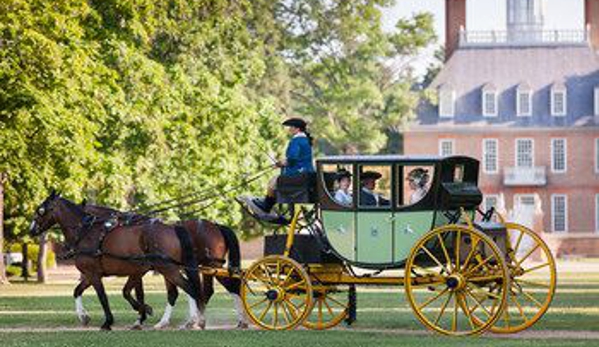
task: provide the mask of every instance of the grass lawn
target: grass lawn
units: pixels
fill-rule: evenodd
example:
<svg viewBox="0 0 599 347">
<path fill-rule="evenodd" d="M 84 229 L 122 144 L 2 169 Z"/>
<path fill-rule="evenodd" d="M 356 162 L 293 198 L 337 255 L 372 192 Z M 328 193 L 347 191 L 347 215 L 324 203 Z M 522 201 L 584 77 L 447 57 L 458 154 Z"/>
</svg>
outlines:
<svg viewBox="0 0 599 347">
<path fill-rule="evenodd" d="M 77 331 L 52 331 L 53 328 L 75 328 L 79 326 L 74 313 L 74 303 L 71 296 L 75 283 L 61 283 L 42 285 L 17 283 L 0 288 L 0 346 L 129 346 L 186 346 L 191 344 L 209 346 L 341 346 L 345 345 L 358 346 L 585 346 L 599 346 L 599 339 L 572 339 L 542 338 L 542 331 L 556 330 L 583 331 L 599 331 L 599 273 L 578 273 L 559 273 L 559 287 L 552 307 L 542 320 L 531 329 L 538 331 L 540 336 L 527 335 L 518 339 L 490 336 L 471 338 L 449 338 L 427 333 L 414 316 L 406 300 L 402 289 L 384 288 L 371 290 L 359 288 L 358 299 L 358 320 L 350 329 L 342 328 L 330 331 L 314 331 L 302 330 L 282 332 L 217 330 L 197 331 L 122 331 L 136 320 L 136 315 L 120 295 L 124 279 L 110 279 L 106 282 L 111 304 L 116 321 L 115 328 L 121 330 L 107 333 L 96 331 L 103 319 L 101 308 L 92 288 L 84 295 L 84 304 L 92 317 L 91 330 Z M 207 310 L 208 326 L 235 325 L 235 315 L 231 298 L 221 291 L 214 296 Z M 154 307 L 156 314 L 148 320 L 148 326 L 157 322 L 163 310 L 166 298 L 163 292 L 162 280 L 158 277 L 148 276 L 146 280 L 147 301 Z M 175 327 L 184 321 L 187 307 L 185 299 L 182 295 L 173 316 L 173 323 Z M 27 328 L 46 329 L 43 331 L 27 331 Z M 9 327 L 17 331 L 8 332 Z M 406 329 L 416 333 L 405 333 Z"/>
</svg>

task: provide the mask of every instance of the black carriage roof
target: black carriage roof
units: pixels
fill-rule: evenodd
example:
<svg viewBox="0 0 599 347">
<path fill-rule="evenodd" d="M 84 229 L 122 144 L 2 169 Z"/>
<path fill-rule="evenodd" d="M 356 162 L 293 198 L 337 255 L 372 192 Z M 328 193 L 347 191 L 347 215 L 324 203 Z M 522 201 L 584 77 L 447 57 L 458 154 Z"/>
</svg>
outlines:
<svg viewBox="0 0 599 347">
<path fill-rule="evenodd" d="M 467 158 L 465 157 L 426 155 L 408 155 L 410 156 L 402 155 L 339 155 L 337 156 L 328 156 L 317 158 L 317 162 L 322 163 L 399 163 L 403 162 L 412 163 L 430 163 L 439 162 L 449 158 Z"/>
</svg>

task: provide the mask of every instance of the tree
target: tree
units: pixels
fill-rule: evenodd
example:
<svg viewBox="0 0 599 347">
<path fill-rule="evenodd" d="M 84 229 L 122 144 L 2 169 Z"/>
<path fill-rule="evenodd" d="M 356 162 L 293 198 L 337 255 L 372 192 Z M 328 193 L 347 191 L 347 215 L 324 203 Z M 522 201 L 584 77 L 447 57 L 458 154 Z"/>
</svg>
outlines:
<svg viewBox="0 0 599 347">
<path fill-rule="evenodd" d="M 4 172 L 0 172 L 0 284 L 5 284 L 9 282 L 6 275 L 6 268 L 4 260 L 4 251 L 3 253 L 4 245 L 4 212 L 3 214 L 4 208 L 4 187 L 6 180 L 6 175 Z"/>
<path fill-rule="evenodd" d="M 410 64 L 419 51 L 435 40 L 432 15 L 424 13 L 408 19 L 399 19 L 392 33 L 385 33 L 381 26 L 381 8 L 392 5 L 392 1 L 385 0 L 335 1 L 311 0 L 292 2 L 280 1 L 273 10 L 282 30 L 280 52 L 288 64 L 293 84 L 290 90 L 292 110 L 313 120 L 313 128 L 331 151 L 352 152 L 379 152 L 386 144 L 390 135 L 400 133 L 407 122 L 412 118 L 419 99 L 419 93 L 413 89 L 415 79 L 410 68 Z"/>
</svg>

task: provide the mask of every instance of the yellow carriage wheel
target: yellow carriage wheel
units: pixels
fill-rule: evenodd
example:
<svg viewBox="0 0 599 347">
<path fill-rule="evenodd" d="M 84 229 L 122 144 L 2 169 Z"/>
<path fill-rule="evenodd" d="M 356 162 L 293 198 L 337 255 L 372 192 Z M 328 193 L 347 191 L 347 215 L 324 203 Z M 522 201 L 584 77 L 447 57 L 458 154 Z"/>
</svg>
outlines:
<svg viewBox="0 0 599 347">
<path fill-rule="evenodd" d="M 509 275 L 504 256 L 493 240 L 478 230 L 456 225 L 447 225 L 430 231 L 421 238 L 412 249 L 405 266 L 406 279 L 405 283 L 407 299 L 420 322 L 430 329 L 446 335 L 472 335 L 479 334 L 491 328 L 500 317 L 508 299 Z"/>
<path fill-rule="evenodd" d="M 347 316 L 349 311 L 348 292 L 348 288 L 343 288 L 340 286 L 334 286 L 314 285 L 313 294 L 313 306 L 310 313 L 304 321 L 303 326 L 310 329 L 317 330 L 322 330 L 331 328 L 341 323 Z"/>
<path fill-rule="evenodd" d="M 514 223 L 504 223 L 508 236 L 507 264 L 510 272 L 511 282 L 508 304 L 501 317 L 491 329 L 495 333 L 514 333 L 524 330 L 536 323 L 548 309 L 554 297 L 557 279 L 555 261 L 549 248 L 543 240 L 533 231 L 521 225 Z"/>
<path fill-rule="evenodd" d="M 262 328 L 270 330 L 286 330 L 293 329 L 303 322 L 312 307 L 312 286 L 309 276 L 299 263 L 287 257 L 279 255 L 271 255 L 254 262 L 244 274 L 241 295 L 246 312 L 254 324 Z"/>
</svg>

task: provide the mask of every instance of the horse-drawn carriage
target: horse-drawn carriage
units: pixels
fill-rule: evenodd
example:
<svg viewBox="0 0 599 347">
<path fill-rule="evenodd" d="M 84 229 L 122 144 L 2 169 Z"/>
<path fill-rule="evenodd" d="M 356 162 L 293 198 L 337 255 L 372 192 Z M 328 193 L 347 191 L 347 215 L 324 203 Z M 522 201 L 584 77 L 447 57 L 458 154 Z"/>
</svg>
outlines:
<svg viewBox="0 0 599 347">
<path fill-rule="evenodd" d="M 251 321 L 261 328 L 275 330 L 292 329 L 301 325 L 310 329 L 324 329 L 336 326 L 353 311 L 356 285 L 405 286 L 406 298 L 419 321 L 431 330 L 450 335 L 478 334 L 488 330 L 505 333 L 521 331 L 536 323 L 547 310 L 552 300 L 556 284 L 555 263 L 548 247 L 536 233 L 521 225 L 508 222 L 492 208 L 481 210 L 482 195 L 478 187 L 479 162 L 475 159 L 464 157 L 338 156 L 317 159 L 317 172 L 313 174 L 279 178 L 277 186 L 279 214 L 267 221 L 287 228 L 287 233 L 265 236 L 265 254 L 248 268 L 239 270 L 239 245 L 232 230 L 216 223 L 194 220 L 168 225 L 142 215 L 132 215 L 104 208 L 78 205 L 52 193 L 38 208 L 31 226 L 31 235 L 38 235 L 57 224 L 62 228 L 68 246 L 83 277 L 74 294 L 80 319 L 84 323 L 90 320 L 80 302 L 85 287 L 94 286 L 105 312 L 104 329 L 109 329 L 113 321 L 101 278 L 107 275 L 130 276 L 123 294 L 141 316 L 136 325 L 140 329 L 149 308 L 144 304 L 141 277 L 152 268 L 167 278 L 168 305 L 158 327 L 167 326 L 179 286 L 190 296 L 190 326 L 204 326 L 203 308 L 212 293 L 212 277 L 218 277 L 236 301 L 240 328 L 247 325 L 241 305 Z M 344 178 L 345 200 L 338 200 L 341 172 Z M 414 185 L 414 171 L 429 176 Z M 139 300 L 134 300 L 130 294 L 134 286 Z M 227 251 L 229 268 L 222 268 Z M 198 270 L 204 275 L 203 285 L 199 281 Z M 372 181 L 379 180 L 378 188 Z"/>
<path fill-rule="evenodd" d="M 481 210 L 482 195 L 477 185 L 479 165 L 477 160 L 465 157 L 339 156 L 317 159 L 317 174 L 300 177 L 278 178 L 278 202 L 288 207 L 288 225 L 286 235 L 273 235 L 265 237 L 265 254 L 242 273 L 243 283 L 241 294 L 245 309 L 252 322 L 265 329 L 277 330 L 292 329 L 300 325 L 312 329 L 326 329 L 341 323 L 349 313 L 348 289 L 356 285 L 404 286 L 408 302 L 419 321 L 431 330 L 450 335 L 478 334 L 488 330 L 506 333 L 521 331 L 533 325 L 547 310 L 552 300 L 556 284 L 555 263 L 548 247 L 534 232 L 524 226 L 508 222 L 492 208 L 486 211 Z M 348 205 L 335 200 L 335 174 L 342 169 L 357 178 L 367 172 L 378 171 L 380 196 L 386 196 L 386 204 L 364 205 L 359 197 L 363 190 L 358 178 L 352 181 L 353 201 Z M 411 200 L 407 177 L 413 169 L 425 170 L 431 177 L 425 193 L 418 201 Z"/>
</svg>

